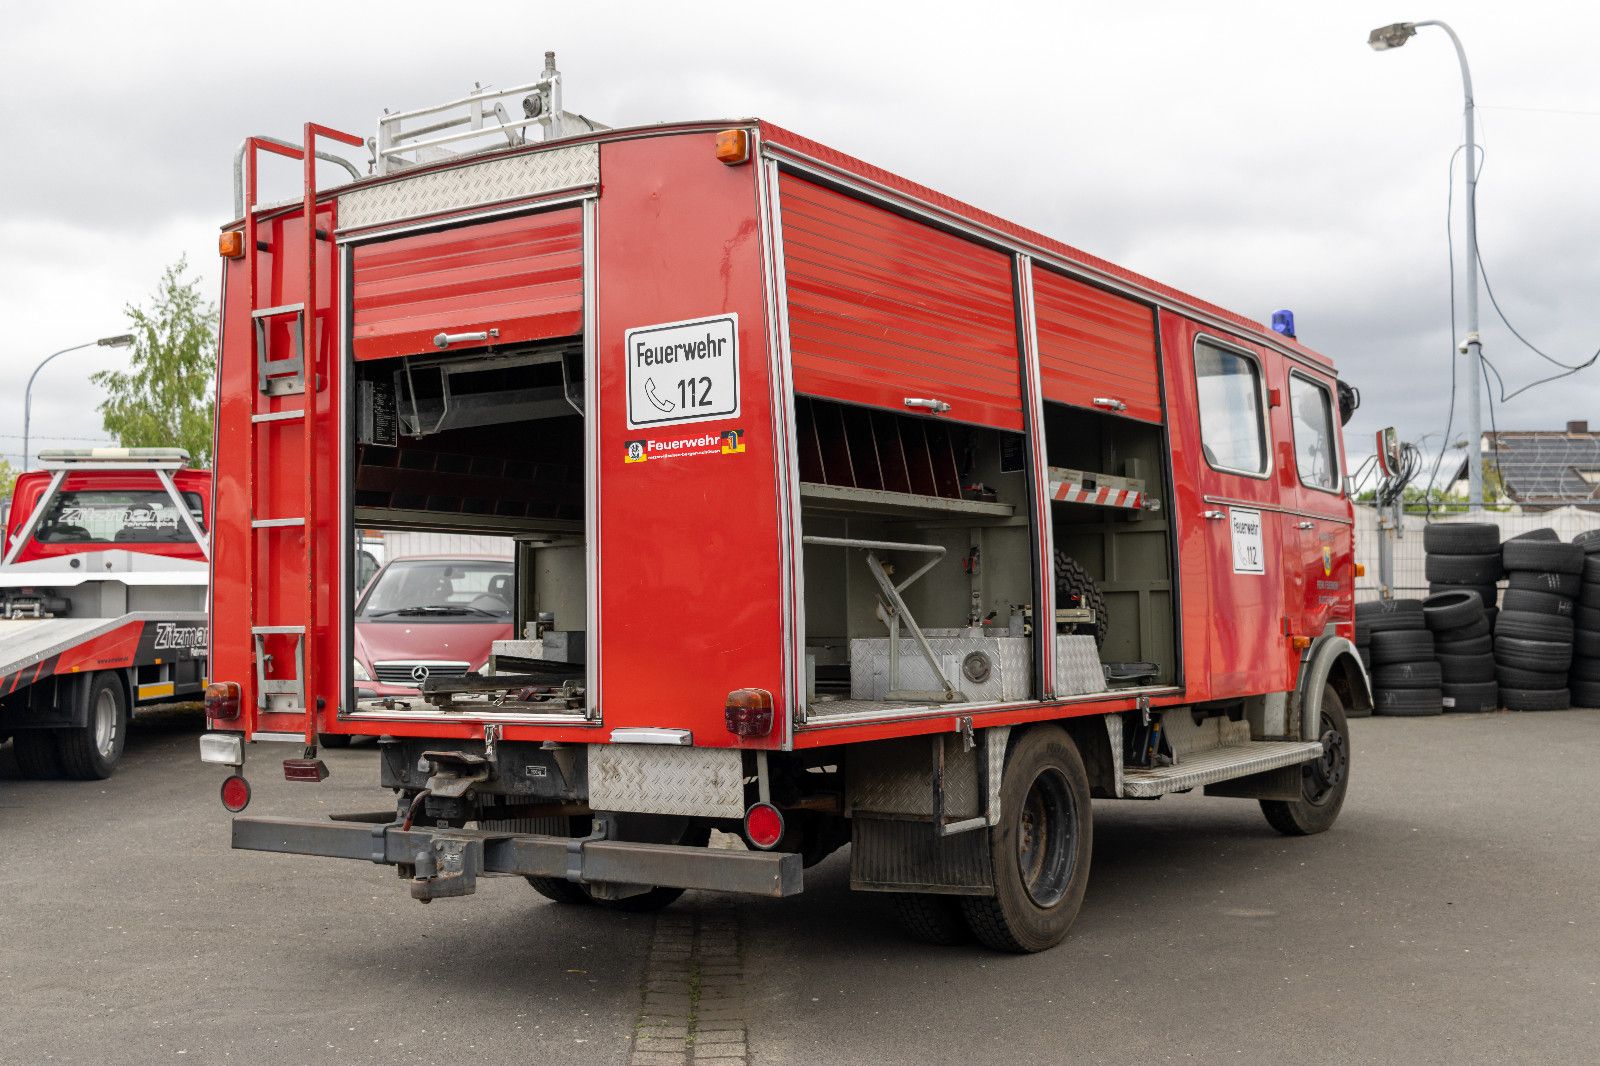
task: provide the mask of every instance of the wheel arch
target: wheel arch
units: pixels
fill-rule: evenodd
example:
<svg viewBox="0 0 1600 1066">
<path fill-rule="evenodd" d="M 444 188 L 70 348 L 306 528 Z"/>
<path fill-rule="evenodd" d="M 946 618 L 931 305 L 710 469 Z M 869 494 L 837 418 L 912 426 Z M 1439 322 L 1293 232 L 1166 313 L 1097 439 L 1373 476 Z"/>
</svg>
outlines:
<svg viewBox="0 0 1600 1066">
<path fill-rule="evenodd" d="M 1305 708 L 1318 706 L 1318 701 L 1307 697 L 1321 692 L 1324 685 L 1332 685 L 1347 711 L 1369 711 L 1373 709 L 1374 701 L 1369 678 L 1354 644 L 1344 637 L 1329 634 L 1318 638 L 1313 644 L 1305 661 L 1295 695 L 1303 720 Z M 1313 740 L 1319 731 L 1315 721 L 1302 720 L 1302 735 Z"/>
</svg>

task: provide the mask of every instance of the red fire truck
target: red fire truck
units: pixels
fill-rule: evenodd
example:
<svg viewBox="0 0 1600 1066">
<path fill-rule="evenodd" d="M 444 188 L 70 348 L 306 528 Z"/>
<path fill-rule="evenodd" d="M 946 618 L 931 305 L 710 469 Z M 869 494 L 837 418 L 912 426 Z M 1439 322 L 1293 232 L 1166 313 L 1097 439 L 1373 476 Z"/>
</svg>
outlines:
<svg viewBox="0 0 1600 1066">
<path fill-rule="evenodd" d="M 199 698 L 206 682 L 209 473 L 186 468 L 188 454 L 176 448 L 104 448 L 42 452 L 41 468 L 18 476 L 6 520 L 4 554 L 0 561 L 0 737 L 10 735 L 19 771 L 26 777 L 106 778 L 115 770 L 125 747 L 128 720 L 137 705 Z"/>
<path fill-rule="evenodd" d="M 1275 331 L 759 119 L 609 129 L 563 111 L 551 62 L 538 82 L 382 119 L 368 178 L 319 189 L 316 158 L 361 138 L 308 123 L 300 144 L 253 137 L 241 149 L 239 218 L 226 226 L 216 469 L 214 664 L 203 758 L 232 769 L 222 799 L 235 813 L 247 803 L 246 742 L 271 738 L 306 744 L 284 775 L 319 781 L 318 734 L 376 735 L 395 809 L 320 822 L 236 815 L 233 847 L 391 863 L 420 900 L 471 893 L 483 875 L 520 875 L 558 902 L 638 909 L 663 906 L 687 888 L 790 896 L 808 867 L 848 841 L 852 887 L 891 895 L 917 935 L 1031 952 L 1059 942 L 1079 909 L 1089 871 L 1092 798 L 1149 799 L 1189 790 L 1258 800 L 1271 824 L 1289 835 L 1322 832 L 1336 819 L 1349 779 L 1347 714 L 1371 708 L 1369 685 L 1352 642 L 1352 520 L 1340 433 L 1356 397 L 1286 323 Z M 419 655 L 410 698 L 365 690 L 352 662 L 352 532 L 360 527 L 513 537 L 515 631 L 481 668 Z M 302 161 L 305 194 L 291 205 L 255 206 L 258 153 Z M 704 847 L 712 829 L 741 835 L 745 849 Z"/>
</svg>

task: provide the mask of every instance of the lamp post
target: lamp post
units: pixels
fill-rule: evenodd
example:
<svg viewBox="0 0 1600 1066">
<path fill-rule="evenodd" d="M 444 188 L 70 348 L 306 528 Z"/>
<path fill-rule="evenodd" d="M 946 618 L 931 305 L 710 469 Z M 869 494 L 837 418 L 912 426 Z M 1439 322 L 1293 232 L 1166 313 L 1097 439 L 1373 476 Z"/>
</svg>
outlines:
<svg viewBox="0 0 1600 1066">
<path fill-rule="evenodd" d="M 130 334 L 122 334 L 102 338 L 63 349 L 49 355 L 37 365 L 30 376 L 25 390 L 23 462 L 21 467 L 24 471 L 28 469 L 30 458 L 31 404 L 31 390 L 38 373 L 51 361 L 61 355 L 92 346 L 113 347 L 117 348 L 131 346 L 134 342 L 134 337 Z"/>
<path fill-rule="evenodd" d="M 1368 43 L 1376 52 L 1402 47 L 1420 27 L 1437 26 L 1448 35 L 1457 53 L 1463 81 L 1467 196 L 1466 223 L 1467 253 L 1466 294 L 1467 333 L 1458 350 L 1467 357 L 1468 383 L 1467 417 L 1469 496 L 1469 510 L 1481 510 L 1483 506 L 1482 429 L 1480 406 L 1480 391 L 1483 378 L 1478 313 L 1478 254 L 1476 228 L 1477 153 L 1474 132 L 1474 100 L 1469 64 L 1460 40 L 1449 24 L 1436 20 L 1392 24 L 1371 31 Z"/>
</svg>

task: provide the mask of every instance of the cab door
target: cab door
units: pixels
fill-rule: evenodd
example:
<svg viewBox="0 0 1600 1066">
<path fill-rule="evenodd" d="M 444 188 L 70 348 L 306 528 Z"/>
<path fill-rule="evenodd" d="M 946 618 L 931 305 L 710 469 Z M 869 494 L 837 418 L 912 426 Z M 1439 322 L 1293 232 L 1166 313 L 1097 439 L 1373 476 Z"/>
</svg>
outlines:
<svg viewBox="0 0 1600 1066">
<path fill-rule="evenodd" d="M 1296 594 L 1288 604 L 1293 633 L 1316 638 L 1334 618 L 1349 619 L 1353 610 L 1353 524 L 1349 502 L 1344 494 L 1342 440 L 1337 419 L 1337 385 L 1332 375 L 1297 364 L 1288 367 L 1284 392 L 1289 435 L 1286 451 L 1291 467 L 1285 499 L 1293 498 L 1292 524 L 1295 534 Z"/>
<path fill-rule="evenodd" d="M 1162 316 L 1167 394 L 1172 400 L 1170 425 L 1175 471 L 1188 470 L 1190 490 L 1177 493 L 1188 688 L 1193 698 L 1222 698 L 1284 690 L 1285 539 L 1269 419 L 1268 361 L 1262 350 L 1165 312 Z"/>
</svg>

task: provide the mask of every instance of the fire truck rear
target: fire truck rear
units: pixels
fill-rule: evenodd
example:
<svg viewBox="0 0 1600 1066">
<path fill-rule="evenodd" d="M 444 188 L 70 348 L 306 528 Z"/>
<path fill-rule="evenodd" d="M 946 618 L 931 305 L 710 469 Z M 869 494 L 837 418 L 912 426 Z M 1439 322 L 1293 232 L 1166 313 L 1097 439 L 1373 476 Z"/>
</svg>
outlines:
<svg viewBox="0 0 1600 1066">
<path fill-rule="evenodd" d="M 305 750 L 282 765 L 289 779 L 321 780 L 318 736 L 376 736 L 393 809 L 322 822 L 235 816 L 234 847 L 390 863 L 420 901 L 474 892 L 481 877 L 516 874 L 562 904 L 655 909 L 690 888 L 784 896 L 801 891 L 804 870 L 848 842 L 851 886 L 892 895 L 916 934 L 1034 952 L 1060 941 L 1077 913 L 1089 874 L 1093 798 L 1143 800 L 1191 790 L 1255 800 L 1283 833 L 1318 833 L 1334 823 L 1350 778 L 1346 715 L 1371 708 L 1368 684 L 1352 642 L 1352 530 L 1340 430 L 1355 400 L 1325 357 L 1250 321 L 757 119 L 609 129 L 563 110 L 553 59 L 535 83 L 384 118 L 371 145 L 372 175 L 319 189 L 315 160 L 363 139 L 308 123 L 300 144 L 254 137 L 241 147 L 238 220 L 227 225 L 217 435 L 213 675 L 202 757 L 232 770 L 223 799 L 235 812 L 249 802 L 248 742 L 291 739 Z M 508 537 L 516 547 L 509 580 L 443 568 L 388 620 L 426 634 L 437 620 L 510 612 L 515 629 L 480 663 L 438 645 L 405 661 L 362 661 L 353 650 L 354 542 L 360 528 Z M 305 181 L 298 203 L 256 206 L 256 163 L 264 152 L 300 161 Z M 706 847 L 713 830 L 742 837 L 744 848 Z"/>
</svg>

